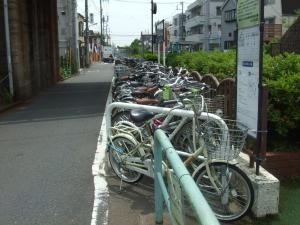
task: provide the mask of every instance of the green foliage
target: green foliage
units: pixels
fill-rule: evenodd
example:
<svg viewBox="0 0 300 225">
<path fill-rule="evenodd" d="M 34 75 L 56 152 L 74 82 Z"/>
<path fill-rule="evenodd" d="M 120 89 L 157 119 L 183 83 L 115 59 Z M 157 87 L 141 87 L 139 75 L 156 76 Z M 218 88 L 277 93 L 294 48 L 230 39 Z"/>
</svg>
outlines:
<svg viewBox="0 0 300 225">
<path fill-rule="evenodd" d="M 141 50 L 140 49 L 140 41 L 137 39 L 136 39 L 129 45 L 131 46 L 127 47 L 131 55 L 136 55 L 140 54 Z"/>
<path fill-rule="evenodd" d="M 269 102 L 268 119 L 269 135 L 274 138 L 284 139 L 293 137 L 293 140 L 297 140 L 297 135 L 293 135 L 300 131 L 300 55 L 290 53 L 286 53 L 273 57 L 265 53 L 264 56 L 264 64 L 263 79 L 269 88 Z M 195 70 L 203 75 L 209 73 L 213 74 L 220 80 L 229 77 L 235 77 L 236 63 L 235 61 L 236 55 L 235 51 L 225 52 L 225 53 L 216 51 L 214 52 L 192 52 L 194 53 L 185 52 L 178 54 L 170 53 L 167 57 L 167 64 L 173 66 L 182 66 L 187 68 L 190 70 Z"/>
<path fill-rule="evenodd" d="M 157 55 L 153 54 L 149 52 L 150 53 L 145 53 L 144 56 L 144 60 L 147 61 L 153 61 L 157 62 L 158 58 L 157 59 Z"/>
<path fill-rule="evenodd" d="M 236 66 L 235 59 L 236 55 L 235 51 L 223 52 L 217 51 L 209 52 L 205 52 L 202 51 L 198 52 L 185 52 L 178 54 L 171 53 L 167 55 L 167 64 L 171 66 L 181 66 L 189 69 L 190 70 L 196 70 L 202 75 L 210 73 L 215 75 L 219 79 L 223 79 L 227 77 L 235 77 Z"/>
<path fill-rule="evenodd" d="M 269 108 L 268 112 L 269 127 L 275 129 L 276 133 L 284 137 L 288 135 L 290 131 L 297 129 L 300 124 L 300 73 L 292 73 L 290 74 L 285 74 L 275 80 L 270 80 L 266 79 L 266 83 L 270 89 L 269 94 Z"/>
</svg>

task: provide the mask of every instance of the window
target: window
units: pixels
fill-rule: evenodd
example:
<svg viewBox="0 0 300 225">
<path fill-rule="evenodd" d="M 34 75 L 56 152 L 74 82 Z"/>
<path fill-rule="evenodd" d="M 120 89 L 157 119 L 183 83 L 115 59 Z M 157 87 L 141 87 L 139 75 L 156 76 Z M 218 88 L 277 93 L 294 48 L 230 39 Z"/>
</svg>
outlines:
<svg viewBox="0 0 300 225">
<path fill-rule="evenodd" d="M 275 4 L 275 0 L 264 0 L 264 5 L 268 5 Z"/>
<path fill-rule="evenodd" d="M 212 26 L 210 25 L 208 25 L 208 31 L 210 34 L 212 30 Z"/>
<path fill-rule="evenodd" d="M 221 7 L 216 7 L 216 14 L 217 16 L 221 16 L 221 12 L 222 13 Z"/>
<path fill-rule="evenodd" d="M 174 30 L 174 36 L 177 36 L 177 30 Z"/>
<path fill-rule="evenodd" d="M 225 21 L 227 22 L 231 22 L 236 21 L 236 9 L 232 9 L 232 10 L 225 11 Z"/>
<path fill-rule="evenodd" d="M 83 22 L 79 22 L 79 29 L 78 27 L 79 36 L 82 37 L 84 36 L 84 33 L 83 28 L 84 30 L 83 26 Z"/>
<path fill-rule="evenodd" d="M 218 31 L 221 31 L 221 25 L 219 23 L 218 27 Z"/>
<path fill-rule="evenodd" d="M 173 22 L 176 27 L 178 25 L 178 21 L 177 18 L 173 20 L 175 21 Z"/>
<path fill-rule="evenodd" d="M 203 34 L 203 25 L 197 25 L 199 26 L 192 27 L 190 31 L 191 34 Z"/>
<path fill-rule="evenodd" d="M 191 15 L 190 18 L 194 18 L 193 17 L 202 15 L 201 10 L 202 12 L 202 6 L 198 6 L 190 10 Z"/>
<path fill-rule="evenodd" d="M 271 17 L 273 18 L 266 18 L 265 21 L 266 24 L 275 24 L 275 17 Z"/>
</svg>

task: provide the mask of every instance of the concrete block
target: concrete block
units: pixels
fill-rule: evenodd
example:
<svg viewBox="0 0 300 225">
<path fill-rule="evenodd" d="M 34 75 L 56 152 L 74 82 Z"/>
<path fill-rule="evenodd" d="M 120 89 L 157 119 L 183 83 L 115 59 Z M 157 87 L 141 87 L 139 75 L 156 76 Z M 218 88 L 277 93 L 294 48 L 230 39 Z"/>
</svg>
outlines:
<svg viewBox="0 0 300 225">
<path fill-rule="evenodd" d="M 260 167 L 260 174 L 257 176 L 255 173 L 255 168 L 249 168 L 249 156 L 243 153 L 241 153 L 238 160 L 239 164 L 238 163 L 239 168 L 243 170 L 249 177 L 252 183 L 254 190 L 255 196 L 254 203 L 252 209 L 254 216 L 259 217 L 263 217 L 267 215 L 271 215 L 278 214 L 279 199 L 280 187 L 280 183 L 278 179 L 262 167 Z"/>
</svg>

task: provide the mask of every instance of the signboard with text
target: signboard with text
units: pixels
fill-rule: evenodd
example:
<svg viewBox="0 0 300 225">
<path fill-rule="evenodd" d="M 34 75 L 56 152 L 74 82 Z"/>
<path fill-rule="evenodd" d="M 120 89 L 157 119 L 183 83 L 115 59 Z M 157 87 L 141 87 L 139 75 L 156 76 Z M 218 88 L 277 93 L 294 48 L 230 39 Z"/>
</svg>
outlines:
<svg viewBox="0 0 300 225">
<path fill-rule="evenodd" d="M 261 73 L 260 68 L 261 35 L 260 30 L 260 0 L 239 0 L 237 8 L 238 36 L 237 70 L 237 105 L 236 115 L 237 119 L 247 126 L 249 129 L 249 135 L 255 138 L 257 137 L 258 114 L 259 100 L 259 82 Z"/>
</svg>

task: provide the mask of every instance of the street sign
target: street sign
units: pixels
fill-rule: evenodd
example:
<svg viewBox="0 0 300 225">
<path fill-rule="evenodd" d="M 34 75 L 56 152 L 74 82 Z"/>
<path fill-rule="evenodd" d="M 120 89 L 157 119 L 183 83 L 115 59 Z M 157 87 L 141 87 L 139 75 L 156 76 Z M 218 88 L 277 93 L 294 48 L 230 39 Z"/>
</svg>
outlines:
<svg viewBox="0 0 300 225">
<path fill-rule="evenodd" d="M 260 0 L 239 0 L 237 4 L 237 20 L 238 28 L 241 29 L 242 29 L 255 26 L 260 24 Z"/>
<path fill-rule="evenodd" d="M 238 35 L 238 54 L 237 61 L 238 59 L 237 67 L 238 65 L 237 72 L 237 119 L 246 125 L 250 129 L 249 133 L 252 137 L 256 138 L 257 125 L 258 117 L 258 109 L 259 91 L 258 87 L 259 83 L 259 78 L 260 70 L 259 72 L 260 48 L 260 31 L 258 26 L 255 27 L 244 29 L 239 30 Z"/>
<path fill-rule="evenodd" d="M 156 32 L 157 40 L 158 42 L 156 43 L 161 43 L 163 42 L 165 38 L 164 35 L 165 37 L 164 32 L 164 20 L 161 21 L 156 24 Z"/>
<path fill-rule="evenodd" d="M 261 56 L 262 46 L 260 23 L 261 18 L 260 13 L 260 0 L 239 0 L 237 8 L 238 36 L 237 68 L 237 99 L 236 108 L 237 106 L 236 115 L 237 119 L 249 128 L 249 132 L 248 134 L 254 138 L 257 138 L 259 115 L 259 100 L 260 96 L 259 92 L 259 88 L 261 80 L 262 60 Z"/>
</svg>

